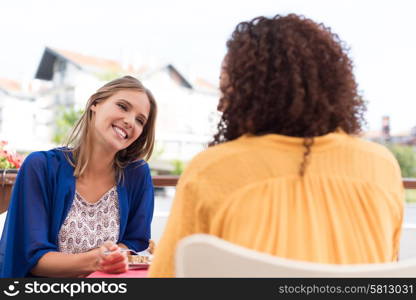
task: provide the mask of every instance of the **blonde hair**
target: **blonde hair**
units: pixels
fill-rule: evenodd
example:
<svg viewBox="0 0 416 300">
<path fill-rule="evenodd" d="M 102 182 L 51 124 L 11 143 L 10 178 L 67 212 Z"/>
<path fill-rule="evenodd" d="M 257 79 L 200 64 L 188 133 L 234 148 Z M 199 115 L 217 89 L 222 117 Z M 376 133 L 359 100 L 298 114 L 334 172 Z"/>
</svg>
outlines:
<svg viewBox="0 0 416 300">
<path fill-rule="evenodd" d="M 65 144 L 66 148 L 65 153 L 68 162 L 75 168 L 74 172 L 74 176 L 78 178 L 83 174 L 88 166 L 91 148 L 91 125 L 92 113 L 91 106 L 106 100 L 120 90 L 136 90 L 146 94 L 150 103 L 150 112 L 146 123 L 140 136 L 128 147 L 116 153 L 113 164 L 117 180 L 120 182 L 123 178 L 123 169 L 132 162 L 142 159 L 147 160 L 149 159 L 153 151 L 155 139 L 155 124 L 157 112 L 157 107 L 156 102 L 151 92 L 137 79 L 131 76 L 125 76 L 114 80 L 106 84 L 97 90 L 89 99 L 86 105 L 84 112 L 74 126 L 67 139 Z M 68 157 L 67 153 L 71 153 L 72 157 Z"/>
</svg>

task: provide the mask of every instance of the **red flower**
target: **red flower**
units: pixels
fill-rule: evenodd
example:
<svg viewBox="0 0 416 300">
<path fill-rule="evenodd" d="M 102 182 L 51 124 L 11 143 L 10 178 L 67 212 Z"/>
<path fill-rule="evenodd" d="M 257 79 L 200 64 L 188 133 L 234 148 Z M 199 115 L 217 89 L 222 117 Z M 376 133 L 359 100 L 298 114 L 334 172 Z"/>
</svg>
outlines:
<svg viewBox="0 0 416 300">
<path fill-rule="evenodd" d="M 6 159 L 16 167 L 14 168 L 20 168 L 21 165 L 23 160 L 22 156 L 21 156 L 17 154 L 7 154 Z"/>
<path fill-rule="evenodd" d="M 20 168 L 23 161 L 23 156 L 20 155 L 14 152 L 8 152 L 10 151 L 4 149 L 3 147 L 9 143 L 6 141 L 0 141 L 0 159 L 2 162 L 0 167 L 5 169 L 8 168 Z M 6 165 L 3 164 L 6 163 Z"/>
</svg>

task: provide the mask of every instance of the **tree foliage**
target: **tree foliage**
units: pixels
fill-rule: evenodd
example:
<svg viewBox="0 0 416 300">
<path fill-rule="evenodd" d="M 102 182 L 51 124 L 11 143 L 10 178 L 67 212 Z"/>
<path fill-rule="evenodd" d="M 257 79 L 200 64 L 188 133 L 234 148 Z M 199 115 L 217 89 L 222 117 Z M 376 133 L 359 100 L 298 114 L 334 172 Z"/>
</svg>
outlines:
<svg viewBox="0 0 416 300">
<path fill-rule="evenodd" d="M 413 147 L 411 146 L 402 145 L 394 144 L 390 144 L 392 145 L 388 145 L 388 147 L 392 153 L 393 153 L 397 160 L 400 166 L 402 175 L 404 177 L 416 177 L 416 153 Z"/>
<path fill-rule="evenodd" d="M 76 110 L 72 108 L 61 108 L 58 114 L 56 121 L 55 131 L 53 137 L 53 142 L 57 144 L 62 144 L 75 124 L 77 120 L 82 116 L 83 110 Z"/>
</svg>

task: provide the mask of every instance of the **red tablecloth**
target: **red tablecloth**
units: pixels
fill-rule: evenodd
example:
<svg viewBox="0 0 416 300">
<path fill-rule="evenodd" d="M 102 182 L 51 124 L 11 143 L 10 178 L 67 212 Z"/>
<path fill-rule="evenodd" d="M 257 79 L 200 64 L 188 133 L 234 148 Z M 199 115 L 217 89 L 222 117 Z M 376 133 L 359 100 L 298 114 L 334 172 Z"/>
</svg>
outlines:
<svg viewBox="0 0 416 300">
<path fill-rule="evenodd" d="M 118 274 L 112 274 L 101 272 L 94 272 L 87 276 L 87 278 L 143 278 L 147 277 L 148 271 L 147 269 L 131 269 L 133 270 L 129 270 L 126 272 Z"/>
</svg>

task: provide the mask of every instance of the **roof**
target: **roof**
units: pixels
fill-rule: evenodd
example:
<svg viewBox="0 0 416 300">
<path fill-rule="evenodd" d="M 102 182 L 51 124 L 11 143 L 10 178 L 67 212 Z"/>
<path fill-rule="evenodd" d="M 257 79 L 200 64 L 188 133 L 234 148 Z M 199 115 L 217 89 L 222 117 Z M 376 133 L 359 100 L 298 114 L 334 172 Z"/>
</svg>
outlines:
<svg viewBox="0 0 416 300">
<path fill-rule="evenodd" d="M 17 81 L 5 78 L 0 78 L 0 89 L 2 89 L 8 92 L 20 92 L 21 90 L 21 84 L 18 82 Z"/>
<path fill-rule="evenodd" d="M 141 77 L 149 77 L 163 70 L 168 72 L 170 78 L 180 86 L 190 89 L 202 89 L 209 92 L 216 92 L 216 87 L 205 80 L 199 79 L 195 86 L 187 79 L 185 77 L 176 67 L 171 64 L 165 64 L 161 67 L 151 69 L 148 65 L 142 65 L 139 69 L 133 70 L 130 64 L 127 69 L 123 68 L 122 64 L 115 60 L 86 55 L 67 50 L 46 47 L 43 54 L 36 73 L 35 78 L 48 81 L 52 80 L 54 72 L 54 65 L 57 59 L 62 59 L 71 63 L 81 70 L 88 71 L 107 71 L 119 73 L 126 73 L 141 74 Z"/>
<path fill-rule="evenodd" d="M 212 95 L 218 95 L 219 91 L 219 87 L 211 82 L 203 78 L 199 77 L 197 77 L 193 82 L 195 89 L 199 90 L 201 92 Z"/>
<path fill-rule="evenodd" d="M 73 52 L 66 50 L 56 50 L 56 52 L 60 54 L 64 57 L 74 62 L 80 66 L 88 66 L 97 67 L 102 69 L 113 70 L 122 70 L 120 63 L 114 60 L 109 59 L 90 56 L 85 55 Z"/>
<path fill-rule="evenodd" d="M 382 137 L 382 133 L 381 130 L 371 130 L 373 131 L 369 131 L 361 132 L 360 136 L 366 138 L 372 139 L 373 138 L 380 138 Z"/>
<path fill-rule="evenodd" d="M 169 64 L 166 67 L 170 77 L 176 82 L 180 85 L 186 88 L 193 89 L 193 88 L 190 82 L 187 80 L 185 78 L 173 65 Z"/>
<path fill-rule="evenodd" d="M 115 60 L 91 56 L 86 55 L 66 50 L 56 49 L 46 47 L 43 54 L 36 73 L 35 78 L 39 79 L 48 80 L 52 80 L 53 76 L 53 70 L 55 61 L 59 58 L 63 59 L 71 63 L 77 67 L 84 70 L 93 69 L 99 69 L 109 71 L 123 71 L 121 64 Z"/>
</svg>

